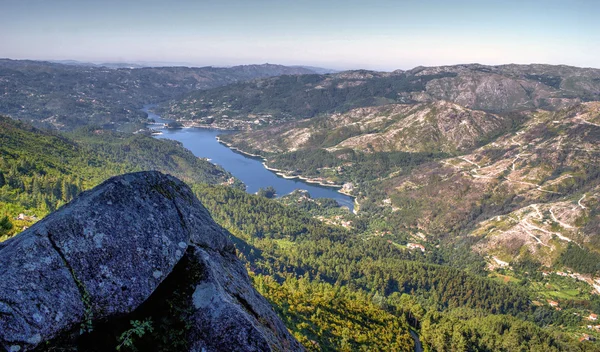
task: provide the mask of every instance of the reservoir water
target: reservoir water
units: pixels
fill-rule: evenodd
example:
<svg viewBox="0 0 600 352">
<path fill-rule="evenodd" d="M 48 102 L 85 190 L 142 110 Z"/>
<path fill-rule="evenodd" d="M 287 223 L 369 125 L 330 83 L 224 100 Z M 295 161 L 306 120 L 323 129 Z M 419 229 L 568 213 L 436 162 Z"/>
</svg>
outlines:
<svg viewBox="0 0 600 352">
<path fill-rule="evenodd" d="M 285 179 L 266 169 L 262 164 L 262 160 L 258 158 L 253 158 L 234 151 L 217 141 L 216 136 L 226 133 L 232 133 L 227 131 L 198 128 L 186 128 L 182 129 L 159 129 L 163 133 L 155 137 L 175 140 L 180 142 L 196 156 L 210 159 L 211 162 L 221 166 L 245 184 L 247 193 L 255 193 L 261 188 L 272 186 L 276 189 L 278 196 L 288 194 L 297 189 L 307 190 L 313 198 L 333 198 L 341 205 L 353 210 L 354 201 L 352 197 L 337 192 L 337 188 L 320 186 L 320 185 L 308 183 L 298 179 Z M 162 123 L 168 122 L 148 110 L 152 106 L 148 106 L 143 109 L 148 114 L 148 118 L 153 119 L 157 122 Z"/>
</svg>

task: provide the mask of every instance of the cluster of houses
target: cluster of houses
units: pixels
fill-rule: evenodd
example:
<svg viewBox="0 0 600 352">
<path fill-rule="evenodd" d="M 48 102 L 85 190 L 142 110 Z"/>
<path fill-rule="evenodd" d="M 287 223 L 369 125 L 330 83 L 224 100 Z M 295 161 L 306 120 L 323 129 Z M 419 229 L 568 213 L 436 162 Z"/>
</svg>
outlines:
<svg viewBox="0 0 600 352">
<path fill-rule="evenodd" d="M 233 177 L 229 177 L 227 181 L 223 182 L 222 185 L 226 185 L 230 186 L 234 184 L 235 182 L 235 178 Z M 210 159 L 206 159 L 209 161 L 210 161 Z"/>
<path fill-rule="evenodd" d="M 317 216 L 316 218 L 319 220 L 332 225 L 341 226 L 345 228 L 351 228 L 352 226 L 352 221 L 350 220 L 345 220 L 342 216 L 338 215 L 333 218 L 327 218 L 323 216 Z M 312 201 L 315 201 L 310 198 L 308 198 Z"/>
<path fill-rule="evenodd" d="M 353 183 L 345 183 L 344 185 L 343 183 L 342 190 L 341 188 L 342 193 L 350 194 L 351 193 L 354 191 L 354 187 Z"/>
<path fill-rule="evenodd" d="M 587 334 L 583 334 L 583 336 L 578 340 L 581 341 L 594 341 L 597 339 L 596 338 Z M 600 325 L 587 325 L 587 329 L 593 330 L 597 332 L 600 332 Z M 592 313 L 587 318 L 587 320 L 591 321 L 595 321 L 599 320 L 597 315 Z"/>
</svg>

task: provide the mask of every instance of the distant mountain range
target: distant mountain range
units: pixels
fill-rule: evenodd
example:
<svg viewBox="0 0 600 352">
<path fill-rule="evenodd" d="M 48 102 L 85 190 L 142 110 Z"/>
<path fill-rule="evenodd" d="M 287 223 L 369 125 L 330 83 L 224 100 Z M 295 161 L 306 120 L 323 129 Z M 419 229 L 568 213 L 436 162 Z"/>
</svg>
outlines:
<svg viewBox="0 0 600 352">
<path fill-rule="evenodd" d="M 68 65 L 83 66 L 90 66 L 114 68 L 133 68 L 156 67 L 189 67 L 193 68 L 208 67 L 218 67 L 227 68 L 233 66 L 206 66 L 185 62 L 148 62 L 144 61 L 128 62 L 109 62 L 95 63 L 83 61 L 71 60 L 48 60 L 48 62 Z M 310 66 L 296 65 L 289 66 L 290 67 L 307 69 L 313 73 L 322 74 L 339 72 L 341 71 L 326 68 Z"/>
<path fill-rule="evenodd" d="M 261 65 L 249 65 L 226 68 L 205 67 L 201 68 L 171 67 L 121 68 L 113 65 L 111 69 L 97 65 L 91 66 L 72 62 L 68 65 L 48 62 L 1 59 L 0 64 L 0 113 L 16 118 L 25 119 L 38 125 L 50 126 L 61 129 L 69 129 L 83 125 L 94 124 L 108 128 L 130 124 L 142 126 L 146 115 L 138 110 L 145 104 L 154 103 L 174 98 L 195 90 L 212 88 L 237 82 L 280 75 L 310 74 L 315 72 L 304 68 L 265 64 Z"/>
<path fill-rule="evenodd" d="M 600 70 L 565 66 L 537 65 L 514 65 L 488 66 L 471 64 L 465 65 L 434 67 L 418 67 L 408 71 L 378 72 L 361 70 L 319 75 L 285 76 L 235 84 L 223 87 L 190 93 L 182 99 L 173 100 L 167 105 L 163 105 L 161 111 L 166 117 L 184 119 L 196 119 L 208 116 L 230 127 L 246 127 L 240 121 L 253 121 L 258 118 L 271 123 L 309 118 L 323 114 L 348 111 L 354 108 L 399 103 L 423 103 L 441 100 L 453 102 L 467 108 L 496 113 L 505 113 L 539 108 L 552 110 L 576 104 L 580 102 L 600 99 Z"/>
</svg>

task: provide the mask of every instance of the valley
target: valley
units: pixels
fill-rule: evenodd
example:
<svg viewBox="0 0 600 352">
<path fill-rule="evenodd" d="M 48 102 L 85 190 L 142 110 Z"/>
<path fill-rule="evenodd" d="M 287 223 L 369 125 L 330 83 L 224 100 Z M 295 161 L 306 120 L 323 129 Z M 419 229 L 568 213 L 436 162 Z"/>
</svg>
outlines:
<svg viewBox="0 0 600 352">
<path fill-rule="evenodd" d="M 218 136 L 231 131 L 213 130 L 202 128 L 164 129 L 156 129 L 163 133 L 156 138 L 178 141 L 187 149 L 194 153 L 197 157 L 206 159 L 212 163 L 221 166 L 244 184 L 248 193 L 257 193 L 261 188 L 274 187 L 277 192 L 278 196 L 283 196 L 292 192 L 297 189 L 302 189 L 308 192 L 313 198 L 326 198 L 333 199 L 341 205 L 352 211 L 354 206 L 354 200 L 350 197 L 337 192 L 340 187 L 323 187 L 311 182 L 304 182 L 287 178 L 273 172 L 264 166 L 260 160 L 234 151 L 219 143 Z M 160 118 L 151 112 L 150 117 L 158 121 Z"/>
<path fill-rule="evenodd" d="M 221 137 L 229 144 L 244 151 L 264 157 L 267 165 L 290 175 L 325 179 L 336 183 L 352 185 L 351 191 L 360 205 L 359 219 L 369 218 L 365 235 L 386 238 L 394 245 L 424 245 L 427 251 L 433 244 L 458 248 L 464 246 L 484 259 L 490 277 L 503 277 L 506 283 L 514 281 L 539 295 L 539 305 L 551 300 L 561 307 L 582 300 L 594 300 L 598 294 L 598 215 L 597 208 L 600 197 L 599 161 L 600 130 L 597 125 L 600 114 L 600 105 L 593 101 L 564 106 L 497 112 L 474 110 L 446 101 L 431 103 L 394 104 L 352 109 L 343 113 L 328 113 L 308 119 L 278 122 L 273 126 L 265 126 Z M 571 288 L 564 291 L 554 290 L 561 285 Z"/>
<path fill-rule="evenodd" d="M 599 70 L 547 65 L 465 65 L 418 68 L 391 72 L 356 71 L 322 74 L 278 67 L 215 69 L 130 69 L 106 73 L 107 86 L 96 84 L 76 91 L 94 97 L 111 115 L 123 112 L 122 119 L 97 115 L 89 105 L 81 105 L 81 115 L 49 106 L 40 79 L 42 67 L 53 79 L 58 102 L 71 100 L 72 82 L 89 80 L 70 75 L 95 75 L 108 68 L 80 68 L 64 77 L 69 68 L 46 63 L 18 62 L 3 65 L 31 66 L 31 80 L 4 79 L 6 99 L 0 101 L 0 111 L 12 116 L 0 118 L 0 240 L 11 238 L 108 178 L 128 172 L 158 170 L 183 180 L 218 224 L 226 229 L 258 292 L 265 296 L 294 338 L 308 350 L 415 350 L 415 332 L 426 351 L 467 350 L 545 350 L 598 351 L 598 344 L 581 337 L 600 338 L 600 332 L 589 317 L 600 313 L 600 159 Z M 165 70 L 170 78 L 152 94 L 126 85 L 143 83 L 118 77 L 148 74 L 149 83 Z M 153 137 L 145 125 L 149 118 L 163 123 L 161 117 L 201 128 L 165 129 Z M 131 94 L 127 99 L 114 99 L 113 83 Z M 295 178 L 339 186 L 343 192 L 299 181 Z M 24 91 L 21 110 L 7 103 Z M 150 102 L 155 102 L 158 115 L 138 110 Z M 174 71 L 185 84 L 172 86 Z M 211 80 L 200 79 L 200 73 L 212 72 Z"/>
<path fill-rule="evenodd" d="M 36 61 L 0 59 L 0 114 L 24 120 L 39 126 L 68 130 L 87 125 L 101 126 L 106 129 L 118 129 L 132 132 L 144 126 L 145 114 L 138 110 L 145 104 L 171 99 L 196 90 L 213 88 L 237 82 L 285 74 L 291 75 L 313 73 L 308 69 L 275 65 L 250 65 L 227 68 L 209 67 L 196 68 L 182 67 L 170 67 L 116 68 L 92 65 L 65 65 L 56 63 Z"/>
</svg>

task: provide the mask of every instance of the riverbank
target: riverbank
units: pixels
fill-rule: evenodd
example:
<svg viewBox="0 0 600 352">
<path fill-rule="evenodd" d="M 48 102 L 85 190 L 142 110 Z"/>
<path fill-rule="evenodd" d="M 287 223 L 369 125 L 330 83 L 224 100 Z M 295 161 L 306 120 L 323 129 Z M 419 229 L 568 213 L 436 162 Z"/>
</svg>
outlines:
<svg viewBox="0 0 600 352">
<path fill-rule="evenodd" d="M 207 158 L 231 173 L 246 185 L 246 192 L 255 193 L 261 188 L 273 186 L 279 195 L 284 195 L 292 192 L 297 189 L 304 189 L 310 192 L 312 198 L 328 198 L 335 199 L 340 205 L 349 208 L 352 212 L 356 203 L 354 197 L 341 191 L 340 185 L 331 184 L 324 180 L 319 180 L 288 174 L 282 170 L 272 170 L 263 163 L 267 160 L 261 155 L 246 152 L 222 140 L 217 136 L 232 132 L 231 130 L 219 130 L 208 128 L 193 128 L 163 129 L 161 125 L 169 121 L 161 119 L 159 115 L 153 114 L 154 122 L 150 121 L 148 125 L 156 132 L 162 132 L 162 134 L 155 134 L 154 138 L 176 140 L 200 158 Z"/>
<path fill-rule="evenodd" d="M 325 187 L 340 188 L 344 185 L 339 185 L 332 183 L 323 183 L 327 182 L 321 179 L 307 178 L 299 175 L 290 175 L 285 173 L 285 170 L 269 167 L 266 163 L 266 159 L 263 159 L 263 165 L 267 170 L 271 171 L 284 178 L 289 179 L 299 179 L 307 183 L 318 184 Z"/>
<path fill-rule="evenodd" d="M 229 143 L 222 140 L 217 136 L 216 139 L 218 142 L 235 151 L 248 156 L 262 159 L 262 165 L 268 170 L 273 172 L 279 176 L 288 179 L 298 179 L 303 181 L 307 183 L 316 184 L 326 187 L 338 188 L 337 192 L 353 198 L 356 204 L 356 197 L 348 192 L 343 190 L 343 185 L 333 183 L 320 179 L 311 178 L 305 177 L 298 175 L 291 175 L 285 172 L 287 170 L 276 169 L 278 168 L 269 167 L 266 162 L 268 161 L 264 156 L 247 152 L 236 147 Z"/>
<path fill-rule="evenodd" d="M 171 129 L 166 125 L 169 123 L 176 123 L 181 125 L 180 129 L 181 128 L 198 128 L 211 130 L 230 131 L 236 131 L 236 129 L 229 128 L 218 124 L 211 124 L 203 123 L 192 120 L 185 120 L 165 119 L 160 116 L 151 110 L 153 108 L 157 105 L 154 104 L 149 104 L 145 106 L 140 110 L 147 114 L 147 118 L 155 122 L 146 122 L 146 125 L 158 126 L 155 128 Z"/>
<path fill-rule="evenodd" d="M 353 214 L 357 215 L 359 211 L 360 205 L 357 197 L 354 197 L 350 195 L 348 196 L 353 197 L 354 201 L 353 211 Z M 340 193 L 348 195 L 345 193 L 341 192 Z"/>
<path fill-rule="evenodd" d="M 260 155 L 250 153 L 242 150 L 234 146 L 233 145 L 222 140 L 221 140 L 219 136 L 214 137 L 216 138 L 217 142 L 218 142 L 224 145 L 230 149 L 236 151 L 240 153 L 251 157 L 263 159 L 261 160 L 265 161 L 267 159 Z"/>
</svg>

